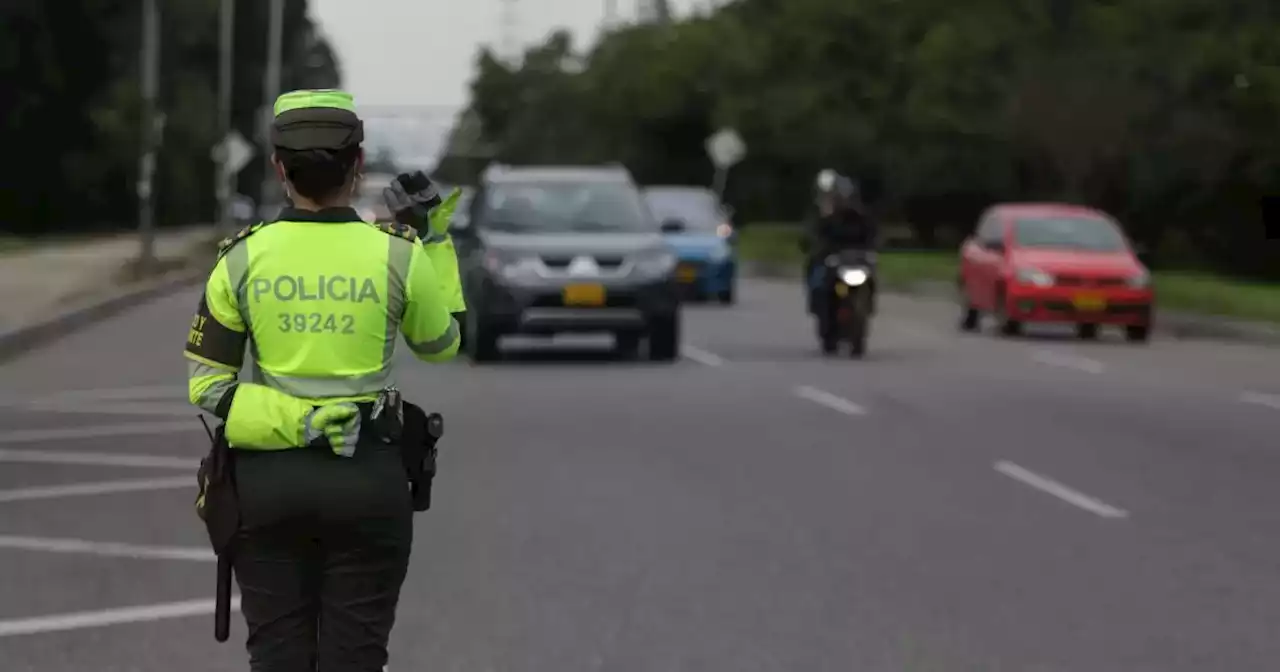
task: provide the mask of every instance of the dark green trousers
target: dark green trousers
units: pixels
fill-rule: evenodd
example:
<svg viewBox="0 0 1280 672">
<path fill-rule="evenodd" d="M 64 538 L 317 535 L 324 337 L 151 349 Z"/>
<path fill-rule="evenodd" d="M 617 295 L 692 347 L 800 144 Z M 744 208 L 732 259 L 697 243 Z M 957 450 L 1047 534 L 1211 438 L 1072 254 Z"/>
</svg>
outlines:
<svg viewBox="0 0 1280 672">
<path fill-rule="evenodd" d="M 242 520 L 234 564 L 248 630 L 247 647 L 253 672 L 379 672 L 387 663 L 387 644 L 394 622 L 399 595 L 408 567 L 413 535 L 413 513 L 405 472 L 398 448 L 362 438 L 353 457 L 340 457 L 325 449 L 302 449 L 269 453 L 236 452 L 236 473 Z"/>
</svg>

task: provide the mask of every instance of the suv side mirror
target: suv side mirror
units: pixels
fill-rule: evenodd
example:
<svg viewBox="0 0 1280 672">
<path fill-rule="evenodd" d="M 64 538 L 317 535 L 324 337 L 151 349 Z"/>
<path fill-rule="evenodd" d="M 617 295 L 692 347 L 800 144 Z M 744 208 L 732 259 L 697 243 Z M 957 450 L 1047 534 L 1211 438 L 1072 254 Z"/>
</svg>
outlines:
<svg viewBox="0 0 1280 672">
<path fill-rule="evenodd" d="M 982 247 L 989 251 L 1002 254 L 1007 250 L 1004 242 L 1000 240 L 987 240 L 982 242 Z"/>
</svg>

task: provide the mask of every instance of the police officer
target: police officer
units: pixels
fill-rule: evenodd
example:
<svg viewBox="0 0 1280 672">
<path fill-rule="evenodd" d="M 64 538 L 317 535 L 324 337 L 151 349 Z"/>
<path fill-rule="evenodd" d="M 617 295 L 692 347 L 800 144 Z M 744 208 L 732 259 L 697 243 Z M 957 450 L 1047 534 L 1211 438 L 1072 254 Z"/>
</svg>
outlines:
<svg viewBox="0 0 1280 672">
<path fill-rule="evenodd" d="M 351 96 L 338 90 L 287 92 L 275 102 L 273 163 L 293 203 L 275 221 L 251 226 L 224 243 L 199 305 L 186 348 L 190 402 L 222 419 L 233 457 L 240 518 L 233 563 L 242 598 L 252 671 L 381 671 L 412 543 L 412 506 L 398 446 L 373 432 L 370 410 L 393 384 L 393 352 L 400 336 L 419 359 L 432 362 L 450 360 L 458 350 L 456 271 L 440 274 L 436 268 L 457 268 L 445 218 L 429 217 L 423 237 L 402 223 L 376 225 L 362 221 L 350 203 L 363 162 L 363 129 Z M 423 175 L 426 188 L 411 194 L 400 180 L 394 188 L 401 210 L 423 216 L 441 201 Z M 251 355 L 246 378 L 238 377 L 247 347 Z"/>
</svg>

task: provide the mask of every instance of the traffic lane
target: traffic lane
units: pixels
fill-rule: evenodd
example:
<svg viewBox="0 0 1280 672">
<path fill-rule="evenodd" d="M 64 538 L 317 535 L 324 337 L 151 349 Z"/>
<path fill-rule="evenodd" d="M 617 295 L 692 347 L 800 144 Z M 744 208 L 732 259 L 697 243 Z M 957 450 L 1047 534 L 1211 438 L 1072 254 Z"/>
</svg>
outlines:
<svg viewBox="0 0 1280 672">
<path fill-rule="evenodd" d="M 508 431 L 515 427 L 519 427 L 519 433 L 513 433 L 518 445 L 524 446 L 530 442 L 524 439 L 526 431 L 531 430 L 539 433 L 534 436 L 555 436 L 555 422 L 558 417 L 563 424 L 563 417 L 566 413 L 564 393 L 576 387 L 589 385 L 589 381 L 582 378 L 589 374 L 590 369 L 581 367 L 570 367 L 570 371 L 576 371 L 579 375 L 575 381 L 570 373 L 571 380 L 557 385 L 551 385 L 550 390 L 555 393 L 558 389 L 559 394 L 547 394 L 548 386 L 533 384 L 524 387 L 525 394 L 531 395 L 535 399 L 546 399 L 551 402 L 558 399 L 560 403 L 554 405 L 550 408 L 542 408 L 542 413 L 527 413 L 516 419 L 519 421 L 508 427 Z M 675 367 L 653 367 L 648 369 L 637 367 L 635 371 L 630 371 L 625 378 L 629 381 L 629 385 L 623 387 L 629 393 L 623 397 L 627 401 L 632 401 L 631 397 L 635 394 L 634 389 L 628 389 L 630 384 L 640 384 L 642 379 L 651 379 L 667 385 L 652 393 L 663 399 L 671 399 L 669 389 L 681 389 L 684 384 L 677 377 L 695 370 L 691 367 L 686 365 L 679 365 Z M 481 409 L 496 408 L 499 413 L 509 414 L 513 408 L 524 408 L 528 402 L 522 398 L 516 399 L 511 399 L 495 392 L 491 392 L 480 399 L 490 403 L 478 404 L 473 408 Z M 470 378 L 478 372 L 486 371 L 488 367 L 469 368 L 447 367 L 428 367 L 424 369 L 424 379 L 434 379 L 435 375 L 448 380 L 435 380 L 442 383 L 450 380 L 457 381 L 451 376 L 456 373 L 463 378 Z M 595 416 L 601 416 L 606 422 L 610 432 L 614 432 L 620 427 L 629 429 L 628 419 L 630 415 L 618 415 L 616 409 L 610 413 L 599 411 L 594 403 L 585 404 L 590 415 Z M 733 421 L 740 421 L 739 414 L 758 415 L 766 418 L 771 411 L 775 408 L 772 404 L 766 409 L 756 409 L 755 413 L 751 413 L 751 407 L 743 404 L 734 404 L 733 409 Z M 611 383 L 599 389 L 592 387 L 588 387 L 584 390 L 589 393 L 593 399 L 600 397 L 607 397 L 611 393 L 619 391 Z M 599 439 L 599 433 L 593 433 L 587 436 L 578 437 L 582 442 L 578 456 L 596 454 L 591 452 L 593 444 L 588 443 L 593 437 L 598 443 Z M 558 380 L 566 373 L 562 367 L 546 367 L 545 374 L 547 379 Z M 471 424 L 467 422 L 469 416 L 464 414 L 468 406 L 459 402 L 457 410 L 450 410 L 451 416 L 457 415 L 464 425 Z M 757 590 L 753 582 L 751 586 L 735 586 L 736 592 L 750 595 L 752 590 Z M 500 567 L 499 571 L 505 568 L 507 572 L 517 571 L 524 563 L 512 562 L 510 566 Z M 482 413 L 478 419 L 480 423 L 494 424 L 494 418 Z M 869 443 L 873 445 L 878 442 L 887 444 L 887 441 L 874 436 L 869 436 Z M 815 625 L 811 622 L 806 622 L 803 626 L 809 630 L 821 629 L 821 625 Z M 944 655 L 948 661 L 964 659 L 959 655 Z M 718 422 L 713 419 L 711 426 L 715 426 L 723 424 L 732 424 L 721 418 Z M 758 484 L 748 484 L 755 486 L 750 489 L 756 491 L 764 491 L 768 489 Z M 419 394 L 425 394 L 432 389 L 439 389 L 428 385 L 426 388 L 418 391 Z M 581 478 L 566 479 L 566 485 L 576 484 Z M 767 389 L 767 386 L 751 387 L 743 385 L 743 389 Z M 469 388 L 474 392 L 484 393 L 486 389 L 473 387 Z M 726 611 L 733 613 L 737 613 L 736 605 L 731 605 Z M 667 423 L 663 422 L 664 418 L 658 415 L 659 426 L 665 427 Z M 874 647 L 868 647 L 869 651 L 884 653 L 882 649 L 878 649 Z M 697 406 L 698 400 L 684 400 L 688 404 Z M 698 587 L 698 581 L 690 581 L 693 591 Z M 617 381 L 623 377 L 617 376 L 609 376 L 610 381 Z M 568 536 L 571 540 L 575 540 L 583 535 L 576 534 Z M 828 443 L 835 444 L 839 440 L 825 439 L 824 444 Z M 441 398 L 440 402 L 444 405 L 448 405 L 451 400 Z M 558 444 L 543 448 L 543 452 L 554 449 Z M 545 618 L 543 612 L 535 611 L 533 615 Z M 721 381 L 717 388 L 723 388 L 728 381 Z M 480 629 L 479 624 L 471 623 L 469 627 Z M 713 460 L 711 464 L 719 464 L 723 458 Z M 468 441 L 475 440 L 464 435 L 461 439 Z M 680 507 L 680 513 L 682 513 L 691 507 Z M 559 566 L 554 563 L 548 562 L 554 570 Z M 715 652 L 704 652 L 705 655 L 715 656 Z M 628 404 L 618 404 L 618 407 L 627 408 Z M 564 543 L 555 543 L 552 547 L 559 547 Z M 945 669 L 954 669 L 954 666 L 946 665 Z M 537 474 L 536 465 L 530 465 L 534 467 L 533 473 Z M 558 489 L 554 494 L 561 490 L 568 490 L 568 487 Z M 909 632 L 911 625 L 903 625 Z M 469 586 L 477 582 L 472 581 L 465 584 Z M 513 554 L 519 556 L 522 561 L 524 554 Z M 997 649 L 1000 647 L 994 644 L 990 648 Z M 675 376 L 663 372 L 676 372 Z M 672 600 L 664 600 L 665 604 L 670 604 Z M 678 565 L 672 571 L 680 571 Z M 688 591 L 684 591 L 683 597 L 687 597 Z M 498 392 L 507 388 L 500 386 Z M 465 457 L 468 453 L 463 452 L 460 456 Z M 608 374 L 608 371 L 602 371 L 598 373 Z M 706 422 L 701 422 L 698 426 L 703 426 Z M 591 563 L 591 567 L 596 567 L 596 563 Z M 695 632 L 698 624 L 693 624 Z M 535 647 L 539 642 L 531 642 Z M 938 639 L 945 639 L 945 636 L 939 636 Z M 503 596 L 499 595 L 499 604 Z M 695 488 L 701 492 L 703 488 Z M 699 536 L 691 533 L 691 537 Z M 500 371 L 493 371 L 496 375 Z M 477 380 L 483 376 L 476 376 Z M 495 382 L 502 382 L 501 378 Z M 611 409 L 615 407 L 605 405 Z M 938 587 L 945 589 L 945 585 Z M 814 669 L 812 665 L 807 669 Z M 650 371 L 647 375 L 644 371 Z M 824 409 L 812 409 L 819 411 Z M 481 436 L 480 441 L 485 440 Z M 537 609 L 537 603 L 533 608 Z M 482 493 L 479 497 L 484 498 Z M 650 544 L 646 547 L 655 546 Z M 940 554 L 946 555 L 945 551 Z M 822 651 L 818 650 L 820 656 Z M 468 525 L 467 530 L 471 529 Z M 556 507 L 558 511 L 560 507 Z M 820 665 L 817 669 L 821 669 Z"/>
<path fill-rule="evenodd" d="M 900 410 L 855 418 L 786 396 L 784 370 L 769 378 L 762 367 L 709 369 L 697 378 L 684 366 L 668 377 L 598 375 L 547 389 L 519 379 L 490 393 L 504 422 L 461 420 L 473 428 L 461 451 L 451 455 L 439 510 L 419 524 L 419 549 L 408 593 L 422 597 L 403 602 L 396 641 L 396 661 L 459 667 L 566 669 L 592 664 L 618 669 L 1032 669 L 1204 669 L 1193 662 L 1226 651 L 1242 651 L 1240 661 L 1266 660 L 1255 625 L 1240 626 L 1241 614 L 1275 611 L 1268 583 L 1240 574 L 1256 594 L 1223 596 L 1218 586 L 1187 582 L 1188 566 L 1162 556 L 1169 549 L 1133 541 L 1130 533 L 1000 478 L 965 450 L 937 450 L 957 436 L 955 428 Z M 562 420 L 576 401 L 576 422 Z M 662 419 L 642 428 L 636 416 Z"/>
<path fill-rule="evenodd" d="M 1243 593 L 1276 581 L 1263 561 L 1275 553 L 1263 531 L 1273 527 L 1273 518 L 1262 515 L 1240 520 L 1236 510 L 1274 511 L 1271 417 L 1248 410 L 1210 386 L 1171 387 L 1156 379 L 1095 376 L 1081 370 L 1024 360 L 993 366 L 1010 343 L 996 340 L 965 348 L 973 339 L 952 337 L 962 346 L 948 353 L 939 367 L 937 359 L 913 361 L 891 355 L 855 363 L 796 356 L 784 362 L 793 380 L 817 386 L 864 409 L 869 417 L 892 416 L 908 423 L 937 426 L 937 437 L 927 443 L 939 454 L 960 454 L 995 480 L 994 462 L 1007 459 L 1040 467 L 1040 455 L 1049 457 L 1047 472 L 1072 484 L 1087 484 L 1090 493 L 1112 495 L 1142 511 L 1144 522 L 1158 510 L 1168 513 L 1153 520 L 1150 547 L 1135 552 L 1168 565 L 1166 556 L 1179 559 L 1167 571 L 1175 576 L 1215 563 L 1226 568 L 1195 587 L 1203 592 L 1220 579 Z M 764 300 L 754 314 L 739 315 L 735 328 L 715 331 L 716 324 L 699 325 L 693 339 L 729 350 L 773 347 L 789 322 L 773 317 L 787 309 Z M 1168 454 L 1167 444 L 1175 442 L 1186 451 L 1220 442 L 1233 431 L 1250 437 L 1232 446 L 1254 459 L 1243 472 L 1237 459 L 1217 460 L 1207 450 L 1191 454 L 1213 463 L 1206 465 Z M 1185 497 L 1207 486 L 1226 486 L 1242 478 L 1249 484 L 1209 508 Z M 747 363 L 745 370 L 777 369 L 776 362 Z M 1210 611 L 1222 614 L 1236 607 L 1227 600 Z M 905 354 L 901 342 L 884 346 L 896 355 Z M 1066 460 L 1084 470 L 1059 470 L 1056 466 Z M 1187 506 L 1198 506 L 1189 522 L 1182 514 Z M 1065 406 L 1074 410 L 1068 422 L 1057 409 Z M 1079 427 L 1105 426 L 1082 437 Z M 1117 421 L 1126 426 L 1119 432 L 1104 428 Z M 728 349 L 716 337 L 733 342 Z M 944 350 L 922 348 L 936 355 Z M 1251 650 L 1247 640 L 1239 648 Z"/>
<path fill-rule="evenodd" d="M 407 593 L 428 592 L 424 600 L 403 601 L 397 633 L 415 632 L 415 637 L 397 637 L 395 662 L 452 668 L 579 669 L 594 665 L 617 669 L 687 669 L 701 659 L 713 669 L 822 669 L 845 662 L 854 647 L 870 657 L 893 658 L 882 646 L 851 647 L 848 633 L 862 633 L 857 642 L 867 645 L 889 634 L 894 619 L 867 615 L 860 630 L 844 630 L 824 619 L 828 556 L 805 539 L 805 494 L 790 487 L 798 475 L 807 490 L 844 490 L 845 481 L 831 478 L 824 459 L 798 459 L 778 464 L 779 447 L 790 444 L 822 453 L 838 438 L 824 435 L 812 446 L 786 422 L 770 422 L 767 411 L 778 402 L 769 388 L 728 387 L 708 373 L 677 368 L 666 376 L 616 376 L 606 371 L 547 389 L 517 380 L 493 392 L 492 403 L 504 410 L 501 423 L 462 418 L 471 433 L 451 462 L 437 511 L 419 526 L 420 544 Z M 870 600 L 850 601 L 848 609 L 874 609 Z"/>
<path fill-rule="evenodd" d="M 996 342 L 1006 350 L 1005 362 L 989 350 L 959 349 L 939 359 L 943 349 L 931 350 L 928 359 L 898 343 L 884 345 L 885 356 L 858 362 L 801 363 L 790 368 L 795 379 L 871 410 L 908 407 L 933 421 L 950 424 L 956 436 L 973 437 L 974 456 L 992 463 L 1007 459 L 1085 488 L 1105 501 L 1122 501 L 1128 507 L 1248 560 L 1266 560 L 1278 550 L 1265 532 L 1280 521 L 1280 494 L 1273 485 L 1280 476 L 1280 453 L 1274 438 L 1280 430 L 1280 409 L 1260 403 L 1243 403 L 1239 392 L 1212 380 L 1173 381 L 1155 364 L 1136 376 L 1125 370 L 1094 368 L 1066 357 L 1018 358 L 1022 342 Z"/>
<path fill-rule="evenodd" d="M 1064 381 L 1057 386 L 1008 386 L 967 407 L 974 416 L 995 418 L 991 433 L 1019 439 L 993 443 L 1000 449 L 983 451 L 994 460 L 1006 459 L 1081 488 L 1128 511 L 1142 522 L 1203 543 L 1234 559 L 1261 569 L 1271 567 L 1280 545 L 1271 533 L 1280 523 L 1280 494 L 1274 486 L 1280 476 L 1280 454 L 1275 438 L 1280 431 L 1280 413 L 1252 408 L 1229 400 L 1208 400 L 1197 394 L 1163 386 L 1082 380 Z"/>
<path fill-rule="evenodd" d="M 216 564 L 204 562 L 179 562 L 162 560 L 65 554 L 5 548 L 0 548 L 0 559 L 5 569 L 0 575 L 0 589 L 6 597 L 0 603 L 0 625 L 12 619 L 25 619 L 124 607 L 152 605 L 213 597 Z M 16 638 L 0 636 L 0 651 L 7 653 Z"/>
<path fill-rule="evenodd" d="M 58 496 L 20 501 L 0 501 L 0 534 L 34 537 L 63 538 L 153 546 L 195 548 L 207 548 L 209 541 L 194 508 L 197 487 L 194 467 L 189 471 L 173 470 L 132 470 L 131 474 L 87 474 L 76 483 L 139 483 L 139 489 L 81 496 Z"/>
<path fill-rule="evenodd" d="M 78 390 L 132 386 L 171 386 L 186 380 L 186 361 L 181 355 L 200 294 L 199 288 L 191 288 L 162 297 L 122 313 L 0 365 L 0 398 L 8 402 L 30 396 Z"/>
<path fill-rule="evenodd" d="M 0 530 L 3 530 L 9 516 L 3 507 L 9 502 L 23 499 L 27 492 L 33 500 L 40 495 L 35 491 L 79 484 L 104 482 L 115 483 L 143 479 L 166 478 L 176 475 L 190 474 L 194 485 L 195 466 L 188 470 L 166 469 L 162 470 L 154 469 L 141 470 L 135 467 L 119 466 L 107 466 L 7 460 L 8 455 L 4 453 L 5 446 L 0 445 L 0 488 Z M 55 493 L 39 500 L 58 498 Z M 79 506 L 84 506 L 87 500 L 80 499 Z"/>
<path fill-rule="evenodd" d="M 244 648 L 245 630 L 241 617 L 232 614 L 230 639 L 224 644 L 215 643 L 212 634 L 212 616 L 207 616 L 122 624 L 113 626 L 0 638 L 0 660 L 4 660 L 5 672 L 79 672 L 86 669 L 101 672 L 168 672 L 174 670 L 185 672 L 241 672 L 246 669 L 247 655 Z M 210 585 L 208 579 L 197 585 Z"/>
<path fill-rule="evenodd" d="M 1024 357 L 1026 342 L 951 335 L 931 347 L 915 348 L 901 341 L 875 345 L 866 360 L 856 362 L 798 357 L 787 366 L 796 384 L 814 387 L 876 413 L 908 408 L 919 421 L 949 426 L 951 438 L 938 443 L 946 451 L 959 446 L 988 465 L 1006 459 L 1079 486 L 1108 502 L 1118 501 L 1135 510 L 1249 560 L 1267 559 L 1277 550 L 1264 531 L 1276 525 L 1280 494 L 1273 485 L 1280 476 L 1280 456 L 1274 438 L 1280 429 L 1280 412 L 1264 405 L 1243 403 L 1232 391 L 1202 380 L 1173 383 L 1153 364 L 1141 376 L 1107 368 L 1095 369 L 1070 359 Z M 736 319 L 758 321 L 750 328 L 697 334 L 712 349 L 726 333 L 742 344 L 753 339 L 760 345 L 785 338 L 788 321 L 775 318 L 789 309 L 776 302 L 761 301 L 755 312 Z M 908 300 L 887 304 L 883 317 L 889 332 L 896 328 L 901 305 L 907 314 L 918 303 Z M 1084 350 L 1144 350 L 1106 344 Z"/>
<path fill-rule="evenodd" d="M 1143 377 L 1160 384 L 1189 386 L 1237 399 L 1246 394 L 1280 407 L 1280 359 L 1275 348 L 1240 343 L 1168 339 L 1158 333 L 1149 344 L 1129 344 L 1107 330 L 1098 342 L 1084 342 L 1072 337 L 1070 328 L 1035 325 L 1027 336 L 1006 339 L 995 334 L 989 322 L 979 334 L 963 334 L 958 330 L 959 314 L 955 303 L 945 299 L 885 294 L 872 324 L 867 361 L 933 356 L 935 364 L 973 369 L 991 366 L 1031 365 L 1109 373 L 1126 377 Z M 744 279 L 740 285 L 741 305 L 727 311 L 690 310 L 690 343 L 742 364 L 813 361 L 818 346 L 799 286 L 788 282 Z"/>
</svg>

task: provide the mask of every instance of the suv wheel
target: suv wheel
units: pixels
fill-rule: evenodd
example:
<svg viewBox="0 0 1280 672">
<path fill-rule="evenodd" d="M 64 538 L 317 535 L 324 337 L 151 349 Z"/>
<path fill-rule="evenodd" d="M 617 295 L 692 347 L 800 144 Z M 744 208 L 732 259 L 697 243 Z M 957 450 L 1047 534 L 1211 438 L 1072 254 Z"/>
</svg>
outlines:
<svg viewBox="0 0 1280 672">
<path fill-rule="evenodd" d="M 465 344 L 466 353 L 473 362 L 483 362 L 494 361 L 500 358 L 500 352 L 498 348 L 498 336 L 492 328 L 486 325 L 477 310 L 468 310 L 467 315 L 467 323 L 463 331 L 467 337 Z"/>
<path fill-rule="evenodd" d="M 680 317 L 678 312 L 672 314 L 654 318 L 649 330 L 649 360 L 658 361 L 670 362 L 678 358 L 680 342 Z"/>
</svg>

